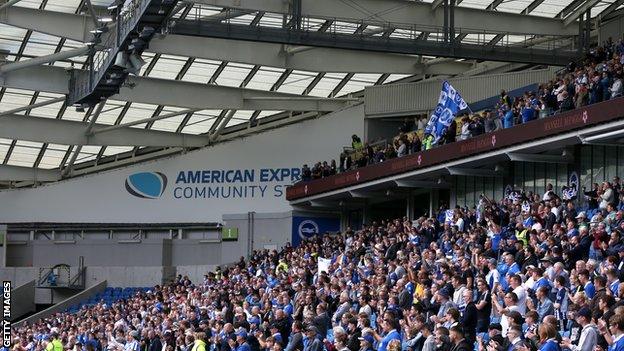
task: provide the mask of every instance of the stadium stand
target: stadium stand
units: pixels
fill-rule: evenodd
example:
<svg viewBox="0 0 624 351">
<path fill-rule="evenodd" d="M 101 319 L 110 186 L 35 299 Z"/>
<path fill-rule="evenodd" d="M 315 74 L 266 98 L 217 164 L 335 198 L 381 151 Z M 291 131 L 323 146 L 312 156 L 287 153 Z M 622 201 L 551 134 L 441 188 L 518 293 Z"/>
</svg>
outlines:
<svg viewBox="0 0 624 351">
<path fill-rule="evenodd" d="M 486 4 L 448 0 L 408 1 L 253 0 L 119 0 L 104 4 L 84 0 L 71 15 L 64 4 L 43 0 L 36 11 L 28 1 L 10 0 L 0 3 L 0 25 L 26 31 L 17 51 L 1 51 L 0 96 L 33 90 L 28 106 L 1 107 L 0 124 L 7 142 L 0 171 L 0 208 L 10 215 L 0 213 L 0 274 L 18 278 L 30 306 L 29 317 L 11 325 L 10 280 L 3 282 L 3 351 L 624 351 L 624 183 L 618 176 L 624 169 L 624 40 L 604 40 L 603 24 L 624 25 L 624 0 L 611 0 L 527 1 L 517 13 L 497 10 L 505 1 Z M 428 116 L 392 111 L 368 115 L 362 89 L 343 90 L 358 73 L 376 75 L 369 85 L 383 85 L 390 75 L 407 72 L 405 83 L 444 81 L 442 93 L 450 91 L 447 77 L 534 71 L 549 75 L 581 52 L 547 84 L 521 80 L 490 90 L 472 101 L 470 113 L 446 114 L 450 123 L 437 138 L 427 127 Z M 51 54 L 20 61 L 37 30 L 62 38 Z M 327 154 L 351 135 L 350 145 L 338 150 L 340 157 L 298 166 L 299 160 Z M 49 148 L 61 148 L 51 169 L 39 168 Z M 327 75 L 338 81 L 319 97 L 311 93 Z M 61 105 L 51 118 L 30 116 L 31 109 L 50 108 Z M 20 165 L 9 162 L 28 147 L 39 151 Z M 559 9 L 549 17 L 528 15 L 542 5 Z M 271 84 L 253 77 L 277 73 L 262 66 L 281 67 Z M 283 87 L 310 80 L 298 93 L 285 92 Z M 147 115 L 124 117 L 129 110 L 148 110 L 147 105 L 155 105 Z M 49 297 L 49 309 L 35 312 L 35 303 Z M 167 63 L 182 61 L 173 81 Z M 229 77 L 242 76 L 236 83 L 219 78 L 224 70 Z M 179 118 L 175 126 L 161 126 L 161 120 Z M 63 45 L 76 42 L 85 46 L 62 51 Z M 469 105 L 460 97 L 449 99 L 455 106 Z M 70 106 L 79 114 L 61 119 Z M 234 64 L 251 65 L 245 75 Z M 182 81 L 201 64 L 193 79 Z M 47 12 L 48 1 L 58 10 Z M 308 152 L 319 145 L 324 152 Z M 417 23 L 399 23 L 417 17 Z"/>
<path fill-rule="evenodd" d="M 400 133 L 393 138 L 391 143 L 376 141 L 372 144 L 359 142 L 358 147 L 352 147 L 341 154 L 339 167 L 335 167 L 335 160 L 331 161 L 333 165 L 331 171 L 323 172 L 329 167 L 326 161 L 316 163 L 312 170 L 319 169 L 309 178 L 302 178 L 302 182 L 322 178 L 335 174 L 336 170 L 343 172 L 429 149 L 436 146 L 452 143 L 458 140 L 465 140 L 484 134 L 526 123 L 592 104 L 617 98 L 623 95 L 623 87 L 624 41 L 616 43 L 609 41 L 595 48 L 581 61 L 572 63 L 549 82 L 535 85 L 536 91 L 525 90 L 519 97 L 517 92 L 510 94 L 502 88 L 501 95 L 473 104 L 474 114 L 463 113 L 457 116 L 438 141 L 434 143 L 433 137 L 425 133 L 425 120 L 407 117 L 399 129 Z"/>
<path fill-rule="evenodd" d="M 556 194 L 549 185 L 543 194 L 515 192 L 497 202 L 482 197 L 476 209 L 442 209 L 434 216 L 410 221 L 405 218 L 373 223 L 359 231 L 346 230 L 342 235 L 320 236 L 280 251 L 255 251 L 250 259 L 207 274 L 203 282 L 193 282 L 179 275 L 171 284 L 149 288 L 110 288 L 63 313 L 12 330 L 15 350 L 39 349 L 44 341 L 59 340 L 66 349 L 81 350 L 196 349 L 200 347 L 215 350 L 245 349 L 256 350 L 455 350 L 459 349 L 524 350 L 553 348 L 619 350 L 624 330 L 624 250 L 623 184 L 605 182 L 592 197 L 595 205 L 578 209 L 573 200 L 562 201 L 563 194 Z"/>
</svg>

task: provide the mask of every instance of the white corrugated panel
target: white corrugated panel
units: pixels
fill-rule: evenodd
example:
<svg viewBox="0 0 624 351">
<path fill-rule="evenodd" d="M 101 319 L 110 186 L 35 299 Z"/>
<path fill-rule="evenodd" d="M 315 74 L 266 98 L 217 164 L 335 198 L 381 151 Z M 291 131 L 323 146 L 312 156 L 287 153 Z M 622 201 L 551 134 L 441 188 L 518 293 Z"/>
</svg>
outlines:
<svg viewBox="0 0 624 351">
<path fill-rule="evenodd" d="M 367 117 L 380 117 L 422 113 L 432 110 L 437 103 L 443 79 L 433 79 L 415 83 L 394 84 L 366 87 L 365 92 L 365 112 Z M 532 84 L 549 81 L 554 78 L 555 74 L 560 68 L 554 67 L 546 69 L 489 75 L 453 78 L 448 81 L 457 89 L 468 103 L 472 103 L 486 99 L 499 94 L 501 89 L 514 90 Z"/>
</svg>

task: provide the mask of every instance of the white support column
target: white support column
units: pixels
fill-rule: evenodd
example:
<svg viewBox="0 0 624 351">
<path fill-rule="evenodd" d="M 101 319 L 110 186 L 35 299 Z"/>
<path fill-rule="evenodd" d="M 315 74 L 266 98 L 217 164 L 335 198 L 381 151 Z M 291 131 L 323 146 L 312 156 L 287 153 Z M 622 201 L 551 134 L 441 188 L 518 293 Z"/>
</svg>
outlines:
<svg viewBox="0 0 624 351">
<path fill-rule="evenodd" d="M 414 206 L 415 204 L 413 191 L 409 189 L 408 193 L 406 211 L 406 215 L 407 217 L 411 222 L 414 218 Z"/>
<path fill-rule="evenodd" d="M 432 217 L 433 215 L 433 196 L 434 191 L 435 190 L 431 189 L 429 191 L 429 216 L 427 217 Z"/>
</svg>

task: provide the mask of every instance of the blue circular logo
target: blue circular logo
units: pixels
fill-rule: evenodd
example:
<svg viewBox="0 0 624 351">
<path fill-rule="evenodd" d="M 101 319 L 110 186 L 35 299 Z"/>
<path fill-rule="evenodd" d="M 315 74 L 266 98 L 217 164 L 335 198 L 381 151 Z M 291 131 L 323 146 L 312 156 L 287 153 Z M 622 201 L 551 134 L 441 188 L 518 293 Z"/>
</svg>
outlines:
<svg viewBox="0 0 624 351">
<path fill-rule="evenodd" d="M 138 172 L 140 173 L 135 173 L 127 177 L 125 183 L 125 187 L 128 192 L 133 195 L 140 198 L 155 199 L 161 197 L 164 192 L 167 185 L 167 178 L 163 173 L 157 172 Z"/>
<path fill-rule="evenodd" d="M 298 229 L 298 233 L 301 239 L 305 240 L 315 235 L 319 234 L 319 227 L 317 223 L 311 220 L 303 220 L 299 225 Z"/>
</svg>

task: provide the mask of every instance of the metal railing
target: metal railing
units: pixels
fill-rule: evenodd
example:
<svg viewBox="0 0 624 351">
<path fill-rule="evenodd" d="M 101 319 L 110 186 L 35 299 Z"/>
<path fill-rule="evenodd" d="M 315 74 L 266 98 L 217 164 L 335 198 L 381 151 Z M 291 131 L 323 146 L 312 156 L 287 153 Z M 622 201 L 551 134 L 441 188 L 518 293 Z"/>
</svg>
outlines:
<svg viewBox="0 0 624 351">
<path fill-rule="evenodd" d="M 39 267 L 39 277 L 37 283 L 38 287 L 61 287 L 68 286 L 71 281 L 71 267 L 64 265 L 60 265 L 53 267 Z"/>
<path fill-rule="evenodd" d="M 93 92 L 95 88 L 106 72 L 111 63 L 116 57 L 119 50 L 128 35 L 138 24 L 143 14 L 150 4 L 151 0 L 133 0 L 129 5 L 125 6 L 118 12 L 114 26 L 114 30 L 110 30 L 105 37 L 104 42 L 94 44 L 92 53 L 88 56 L 87 66 L 88 74 L 76 74 L 74 71 L 70 80 L 70 96 L 72 101 L 77 101 Z"/>
<path fill-rule="evenodd" d="M 77 270 L 76 274 L 72 277 L 72 270 L 71 266 L 64 264 L 60 264 L 53 267 L 40 267 L 37 282 L 37 287 L 42 288 L 60 288 L 83 289 L 85 285 L 86 269 L 83 265 L 81 258 L 81 263 Z"/>
</svg>

